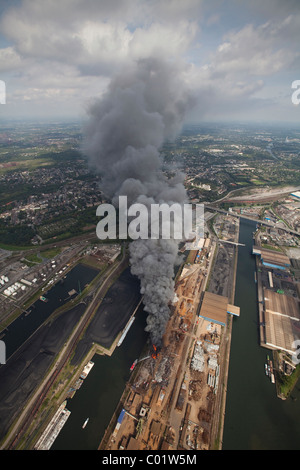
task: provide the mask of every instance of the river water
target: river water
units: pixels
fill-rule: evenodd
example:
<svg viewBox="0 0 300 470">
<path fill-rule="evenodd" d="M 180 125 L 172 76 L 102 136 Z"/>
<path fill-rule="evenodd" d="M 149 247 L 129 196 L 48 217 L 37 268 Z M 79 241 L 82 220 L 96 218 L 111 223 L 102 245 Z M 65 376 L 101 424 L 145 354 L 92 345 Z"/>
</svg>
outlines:
<svg viewBox="0 0 300 470">
<path fill-rule="evenodd" d="M 127 382 L 130 376 L 130 367 L 135 359 L 139 357 L 146 343 L 148 335 L 144 330 L 146 325 L 146 316 L 141 305 L 135 316 L 135 320 L 120 347 L 117 347 L 111 356 L 102 356 L 95 354 L 92 359 L 94 366 L 88 376 L 84 381 L 81 387 L 75 394 L 73 398 L 68 400 L 67 407 L 71 412 L 68 420 L 52 446 L 51 450 L 93 450 L 97 449 L 107 427 L 118 404 Z M 87 426 L 82 430 L 82 426 L 87 417 L 89 420 Z"/>
<path fill-rule="evenodd" d="M 239 241 L 247 246 L 239 246 L 236 289 L 235 294 L 235 305 L 240 306 L 241 312 L 240 317 L 233 320 L 232 336 L 225 417 L 223 443 L 223 450 L 298 450 L 300 446 L 300 387 L 299 382 L 292 393 L 292 397 L 285 401 L 280 400 L 276 395 L 275 385 L 266 377 L 264 366 L 267 353 L 271 356 L 271 352 L 259 345 L 258 326 L 257 287 L 254 277 L 255 265 L 255 259 L 251 254 L 255 223 L 241 218 Z"/>
</svg>

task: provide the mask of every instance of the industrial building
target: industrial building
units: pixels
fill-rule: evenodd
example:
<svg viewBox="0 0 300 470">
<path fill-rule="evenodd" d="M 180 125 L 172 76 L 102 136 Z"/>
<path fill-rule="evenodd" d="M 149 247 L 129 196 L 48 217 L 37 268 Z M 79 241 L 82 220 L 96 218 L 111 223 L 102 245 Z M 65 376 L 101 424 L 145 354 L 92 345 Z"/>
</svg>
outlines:
<svg viewBox="0 0 300 470">
<path fill-rule="evenodd" d="M 297 192 L 291 193 L 291 196 L 296 197 L 294 198 L 300 199 L 300 191 L 295 191 Z"/>
<path fill-rule="evenodd" d="M 290 259 L 284 254 L 280 252 L 275 251 L 256 246 L 254 246 L 252 251 L 253 255 L 259 256 L 262 264 L 267 267 L 284 270 L 290 268 Z"/>
<path fill-rule="evenodd" d="M 265 288 L 264 292 L 265 310 L 271 312 L 275 314 L 287 316 L 300 322 L 299 300 L 293 297 L 281 294 Z"/>
<path fill-rule="evenodd" d="M 237 316 L 241 315 L 239 307 L 229 304 L 227 297 L 218 295 L 210 292 L 205 292 L 201 306 L 199 316 L 205 319 L 205 320 L 225 326 L 227 321 L 227 313 Z"/>
<path fill-rule="evenodd" d="M 267 346 L 271 348 L 283 350 L 292 355 L 294 351 L 293 342 L 300 338 L 300 319 L 299 300 L 293 297 L 277 293 L 269 289 L 264 289 L 264 305 L 265 327 L 265 341 Z"/>
</svg>

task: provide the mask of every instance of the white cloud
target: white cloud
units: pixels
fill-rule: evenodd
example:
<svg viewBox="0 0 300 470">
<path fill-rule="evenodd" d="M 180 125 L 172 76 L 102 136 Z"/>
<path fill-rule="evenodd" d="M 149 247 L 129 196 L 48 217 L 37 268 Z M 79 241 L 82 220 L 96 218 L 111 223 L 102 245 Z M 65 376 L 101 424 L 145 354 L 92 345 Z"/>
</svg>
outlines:
<svg viewBox="0 0 300 470">
<path fill-rule="evenodd" d="M 220 45 L 212 61 L 212 65 L 213 73 L 234 76 L 241 74 L 245 75 L 258 76 L 271 75 L 291 65 L 299 56 L 299 52 L 294 48 L 278 47 L 281 43 L 279 35 L 284 37 L 285 31 L 282 25 L 266 23 L 256 28 L 251 24 L 247 25 L 238 31 L 230 33 L 226 36 L 226 41 Z"/>
<path fill-rule="evenodd" d="M 131 58 L 144 57 L 156 51 L 173 56 L 182 54 L 194 38 L 197 30 L 197 24 L 183 19 L 178 21 L 175 28 L 167 13 L 171 12 L 173 7 L 173 17 L 188 9 L 189 4 L 196 5 L 195 0 L 190 0 L 184 5 L 177 0 L 173 0 L 165 4 L 155 1 L 147 3 L 136 0 L 105 2 L 77 0 L 73 1 L 67 0 L 59 3 L 48 0 L 44 2 L 24 1 L 22 7 L 9 10 L 2 19 L 1 24 L 2 30 L 14 45 L 14 52 L 24 58 L 33 57 L 37 60 L 51 60 L 75 65 L 85 74 L 101 73 L 101 65 L 105 74 L 111 74 L 118 65 L 122 66 L 122 62 Z M 129 20 L 129 12 L 134 13 Z"/>
<path fill-rule="evenodd" d="M 177 24 L 175 29 L 174 26 L 157 23 L 152 24 L 148 29 L 142 28 L 138 28 L 133 35 L 130 47 L 130 51 L 135 59 L 141 57 L 146 57 L 152 54 L 161 55 L 172 57 L 178 57 L 182 56 L 195 37 L 197 30 L 197 25 L 193 22 L 180 21 Z"/>
<path fill-rule="evenodd" d="M 11 47 L 7 47 L 0 49 L 0 55 L 1 73 L 11 70 L 15 70 L 21 66 L 22 62 L 21 58 L 14 48 L 14 47 L 9 46 Z"/>
<path fill-rule="evenodd" d="M 18 101 L 26 104 L 38 103 L 51 104 L 51 109 L 60 111 L 59 103 L 63 103 L 63 109 L 81 112 L 88 97 L 101 94 L 117 70 L 125 70 L 129 62 L 152 54 L 167 57 L 180 62 L 185 72 L 186 81 L 199 95 L 199 115 L 212 114 L 228 109 L 244 109 L 251 100 L 251 106 L 258 102 L 254 97 L 260 96 L 259 105 L 262 103 L 268 80 L 278 80 L 294 71 L 293 79 L 299 79 L 298 73 L 300 58 L 299 50 L 300 13 L 294 0 L 287 0 L 285 10 L 279 0 L 266 0 L 267 7 L 263 6 L 261 1 L 255 0 L 247 5 L 247 12 L 251 12 L 251 23 L 246 14 L 242 15 L 242 3 L 235 0 L 225 1 L 213 0 L 209 4 L 200 0 L 62 0 L 25 0 L 17 7 L 9 8 L 3 13 L 0 26 L 6 41 L 0 52 L 1 79 L 7 81 L 8 99 L 17 108 Z M 230 12 L 235 20 L 233 30 Z M 226 21 L 230 22 L 230 28 L 226 28 Z M 220 37 L 220 30 L 227 32 Z M 268 100 L 272 99 L 267 92 Z"/>
</svg>

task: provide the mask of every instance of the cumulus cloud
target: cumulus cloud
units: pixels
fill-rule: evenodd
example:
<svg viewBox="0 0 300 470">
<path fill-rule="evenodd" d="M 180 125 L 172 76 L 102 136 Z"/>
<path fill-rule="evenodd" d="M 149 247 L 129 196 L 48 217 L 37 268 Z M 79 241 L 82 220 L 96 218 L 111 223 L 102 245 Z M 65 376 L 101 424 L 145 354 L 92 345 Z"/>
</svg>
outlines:
<svg viewBox="0 0 300 470">
<path fill-rule="evenodd" d="M 244 2 L 213 0 L 208 3 L 198 0 L 100 0 L 66 0 L 59 2 L 52 0 L 24 0 L 5 3 L 0 24 L 3 41 L 2 46 L 0 36 L 0 62 L 1 78 L 8 82 L 8 93 L 13 96 L 14 91 L 23 89 L 27 97 L 32 89 L 40 89 L 40 97 L 48 97 L 50 89 L 66 91 L 66 100 L 76 89 L 79 113 L 85 100 L 97 93 L 100 97 L 112 76 L 126 69 L 129 63 L 153 55 L 181 60 L 188 80 L 203 100 L 202 107 L 217 115 L 220 108 L 232 102 L 232 107 L 245 107 L 245 100 L 267 88 L 269 78 L 287 76 L 287 71 L 295 74 L 290 80 L 299 78 L 296 74 L 300 64 L 300 58 L 298 50 L 300 25 L 300 14 L 297 1 L 289 0 L 283 3 L 278 0 Z M 5 110 L 9 112 L 9 100 Z M 74 108 L 74 103 L 70 101 L 70 107 Z"/>
<path fill-rule="evenodd" d="M 282 87 L 283 76 L 286 84 L 283 95 L 289 93 L 291 83 L 299 69 L 300 54 L 294 38 L 299 38 L 300 15 L 298 12 L 293 15 L 284 16 L 279 18 L 275 14 L 266 22 L 257 24 L 249 23 L 239 28 L 232 29 L 222 36 L 217 46 L 206 58 L 206 63 L 199 65 L 195 64 L 190 70 L 190 79 L 193 88 L 197 90 L 201 107 L 202 115 L 211 119 L 216 115 L 224 117 L 230 112 L 233 118 L 240 115 L 244 118 L 253 117 L 253 111 L 257 110 L 257 118 L 261 118 L 262 110 L 265 118 L 268 113 L 271 118 L 279 117 L 280 110 L 286 112 L 280 116 L 291 116 L 289 108 L 290 100 L 284 106 L 278 88 Z M 277 103 L 277 113 L 273 113 Z M 278 81 L 278 87 L 274 87 L 275 82 Z"/>
<path fill-rule="evenodd" d="M 168 51 L 180 53 L 193 38 L 196 27 L 196 22 L 191 27 L 184 14 L 195 1 L 180 2 L 175 0 L 166 3 L 154 1 L 124 0 L 102 1 L 91 0 L 85 1 L 80 0 L 57 2 L 46 0 L 42 2 L 25 0 L 19 8 L 8 9 L 1 22 L 1 30 L 14 44 L 17 52 L 26 56 L 32 56 L 54 60 L 62 60 L 77 64 L 85 64 L 89 62 L 100 61 L 107 62 L 110 56 L 111 62 L 117 62 L 132 53 L 134 58 L 149 55 L 153 49 L 164 49 L 168 46 Z M 171 20 L 174 16 L 179 18 L 176 12 L 183 15 L 174 29 L 174 24 Z"/>
<path fill-rule="evenodd" d="M 247 25 L 240 30 L 226 35 L 225 41 L 219 46 L 211 65 L 214 74 L 233 75 L 247 74 L 253 76 L 271 75 L 289 66 L 300 55 L 297 51 L 288 49 L 281 45 L 286 41 L 280 40 L 279 36 L 285 36 L 285 29 L 283 24 L 274 24 L 266 23 L 256 28 L 251 24 Z"/>
<path fill-rule="evenodd" d="M 17 99 L 20 89 L 24 86 L 24 94 L 28 97 L 32 91 L 34 102 L 37 96 L 47 98 L 52 87 L 54 96 L 59 96 L 58 87 L 67 97 L 72 95 L 71 90 L 77 90 L 78 102 L 82 106 L 83 101 L 94 94 L 102 95 L 111 76 L 126 68 L 130 62 L 153 55 L 159 56 L 178 57 L 183 54 L 195 37 L 198 29 L 197 23 L 188 19 L 193 9 L 199 9 L 199 2 L 192 0 L 183 3 L 173 0 L 164 4 L 155 0 L 101 0 L 67 0 L 60 2 L 49 0 L 39 1 L 25 0 L 3 12 L 0 25 L 2 33 L 10 43 L 9 47 L 0 48 L 0 56 L 3 60 L 2 70 L 8 83 L 9 97 L 7 111 L 13 98 Z M 39 88 L 41 93 L 33 92 Z"/>
</svg>

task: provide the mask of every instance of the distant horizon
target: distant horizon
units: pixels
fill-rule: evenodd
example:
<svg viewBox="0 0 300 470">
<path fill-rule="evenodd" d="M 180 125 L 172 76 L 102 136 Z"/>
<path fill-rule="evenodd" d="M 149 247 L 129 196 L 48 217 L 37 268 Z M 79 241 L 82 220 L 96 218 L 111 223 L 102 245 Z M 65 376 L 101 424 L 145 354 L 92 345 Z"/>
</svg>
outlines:
<svg viewBox="0 0 300 470">
<path fill-rule="evenodd" d="M 251 126 L 255 125 L 283 126 L 282 127 L 288 126 L 292 126 L 299 129 L 300 133 L 300 122 L 291 121 L 267 120 L 241 120 L 234 119 L 230 120 L 209 120 L 195 121 L 185 122 L 182 127 L 182 131 L 187 127 L 191 126 L 222 125 L 222 126 L 229 125 L 239 125 L 243 126 L 247 125 Z M 81 117 L 67 116 L 64 117 L 60 116 L 55 117 L 53 116 L 48 117 L 44 116 L 38 116 L 15 117 L 11 117 L 5 118 L 4 116 L 0 116 L 0 122 L 5 124 L 6 123 L 18 123 L 47 124 L 61 123 L 72 124 L 70 123 L 78 124 L 82 123 L 89 118 L 86 116 Z"/>
</svg>

